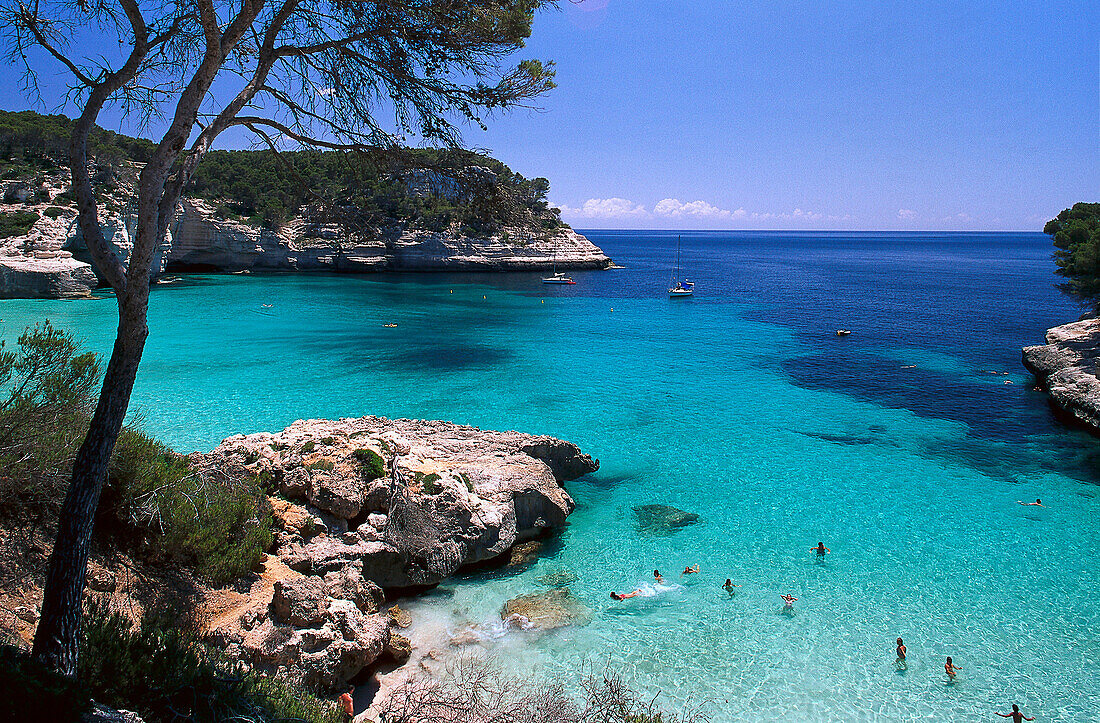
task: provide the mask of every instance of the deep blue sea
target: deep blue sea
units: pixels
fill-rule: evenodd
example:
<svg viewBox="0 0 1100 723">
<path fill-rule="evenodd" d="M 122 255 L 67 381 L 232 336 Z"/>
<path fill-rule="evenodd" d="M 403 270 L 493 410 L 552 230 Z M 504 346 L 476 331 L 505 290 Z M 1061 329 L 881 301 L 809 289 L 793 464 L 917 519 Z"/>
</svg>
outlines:
<svg viewBox="0 0 1100 723">
<path fill-rule="evenodd" d="M 1100 721 L 1100 442 L 1058 423 L 1020 365 L 1020 346 L 1041 342 L 1046 328 L 1076 319 L 1082 311 L 1056 290 L 1048 238 L 1040 234 L 751 233 L 683 232 L 684 275 L 696 282 L 696 297 L 671 301 L 665 292 L 676 247 L 675 232 L 592 231 L 590 237 L 626 269 L 574 273 L 575 287 L 544 287 L 536 274 L 190 276 L 155 289 L 150 312 L 152 332 L 132 406 L 146 429 L 183 451 L 211 448 L 229 434 L 280 429 L 298 418 L 380 415 L 434 418 L 555 435 L 575 441 L 601 460 L 601 471 L 567 486 L 579 505 L 566 530 L 536 565 L 520 574 L 491 573 L 458 580 L 413 603 L 415 644 L 447 654 L 450 637 L 469 628 L 516 673 L 573 683 L 608 664 L 670 708 L 700 704 L 717 721 L 980 721 L 1016 704 L 1042 721 Z M 501 629 L 498 612 L 506 598 L 541 589 L 539 577 L 564 570 L 579 576 L 571 590 L 595 610 L 593 623 L 544 635 Z M 114 301 L 1 301 L 3 338 L 46 318 L 105 353 L 114 334 Z M 699 513 L 700 523 L 667 537 L 640 534 L 631 508 L 653 502 Z M 895 668 L 894 641 L 900 635 L 909 649 L 908 669 Z M 948 654 L 963 670 L 949 685 L 942 668 Z M 821 539 L 832 551 L 821 565 L 808 550 Z M 637 589 L 644 595 L 617 603 L 608 592 Z M 793 614 L 782 612 L 782 593 L 797 596 Z M 740 586 L 732 599 L 719 587 L 727 577 Z M 650 584 L 654 567 L 666 573 L 667 585 Z M 682 578 L 678 571 L 696 562 L 702 573 Z M 1016 504 L 1042 497 L 1045 509 Z"/>
</svg>

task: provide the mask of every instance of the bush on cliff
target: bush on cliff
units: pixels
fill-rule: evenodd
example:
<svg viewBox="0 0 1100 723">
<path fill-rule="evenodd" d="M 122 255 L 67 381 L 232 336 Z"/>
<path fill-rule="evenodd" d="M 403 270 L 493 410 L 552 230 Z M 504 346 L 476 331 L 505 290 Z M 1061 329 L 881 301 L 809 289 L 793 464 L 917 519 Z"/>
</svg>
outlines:
<svg viewBox="0 0 1100 723">
<path fill-rule="evenodd" d="M 40 217 L 37 213 L 30 211 L 16 211 L 8 213 L 0 213 L 0 238 L 6 238 L 27 235 L 34 224 Z"/>
<path fill-rule="evenodd" d="M 1049 221 L 1044 228 L 1044 233 L 1051 236 L 1055 247 L 1054 258 L 1057 267 L 1057 273 L 1067 279 L 1063 290 L 1083 300 L 1095 302 L 1100 298 L 1100 203 L 1076 203 L 1072 208 L 1063 210 L 1056 218 Z"/>
<path fill-rule="evenodd" d="M 238 480 L 190 467 L 186 459 L 130 426 L 121 434 L 111 460 L 100 509 L 99 532 L 105 540 L 193 567 L 211 582 L 219 585 L 251 570 L 272 539 L 265 492 L 259 479 Z M 0 522 L 12 526 L 47 527 L 55 522 L 66 492 L 72 464 L 87 427 L 99 377 L 99 364 L 93 353 L 81 352 L 72 337 L 46 322 L 21 334 L 14 351 L 0 342 L 0 388 L 8 391 L 0 398 Z"/>
<path fill-rule="evenodd" d="M 227 720 L 242 723 L 268 723 L 296 721 L 315 723 L 336 723 L 342 720 L 335 705 L 272 679 L 247 672 L 172 623 L 149 616 L 135 627 L 126 616 L 92 605 L 84 616 L 81 653 L 76 680 L 65 678 L 34 661 L 26 652 L 14 647 L 0 647 L 0 720 L 65 722 L 76 721 L 92 700 L 114 708 L 135 711 L 148 723 L 222 723 Z"/>
</svg>

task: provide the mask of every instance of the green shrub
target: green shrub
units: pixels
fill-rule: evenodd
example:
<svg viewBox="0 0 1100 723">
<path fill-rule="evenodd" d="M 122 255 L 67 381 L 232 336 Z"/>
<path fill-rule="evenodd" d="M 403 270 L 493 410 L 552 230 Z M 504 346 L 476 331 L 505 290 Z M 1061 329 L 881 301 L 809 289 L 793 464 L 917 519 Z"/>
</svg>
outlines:
<svg viewBox="0 0 1100 723">
<path fill-rule="evenodd" d="M 153 552 L 191 566 L 212 583 L 223 584 L 252 570 L 272 541 L 271 520 L 262 479 L 258 477 L 242 480 L 232 479 L 214 472 L 190 469 L 187 460 L 157 441 L 133 429 L 125 429 L 118 440 L 109 473 L 110 483 L 118 489 L 124 513 L 131 521 L 150 532 L 147 541 Z"/>
<path fill-rule="evenodd" d="M 331 446 L 335 444 L 335 438 L 331 436 L 325 436 L 320 441 L 323 445 Z"/>
<path fill-rule="evenodd" d="M 15 646 L 0 646 L 0 721 L 77 721 L 82 713 L 91 707 L 91 695 L 80 682 L 60 675 L 39 663 L 26 652 Z"/>
<path fill-rule="evenodd" d="M 438 473 L 434 473 L 425 474 L 417 471 L 413 476 L 422 486 L 425 493 L 432 495 L 437 494 L 442 491 L 442 487 L 438 483 L 442 478 Z"/>
<path fill-rule="evenodd" d="M 275 681 L 244 672 L 241 666 L 227 660 L 217 651 L 207 647 L 169 621 L 148 617 L 135 627 L 123 616 L 93 606 L 85 617 L 79 669 L 79 678 L 97 701 L 110 706 L 135 711 L 149 723 L 184 720 L 199 723 L 230 721 L 253 723 L 294 720 L 332 723 L 341 720 L 333 703 L 322 701 L 300 689 L 292 689 Z"/>
<path fill-rule="evenodd" d="M 37 524 L 46 519 L 55 519 L 65 495 L 75 451 L 86 433 L 94 392 L 98 382 L 99 367 L 94 353 L 81 353 L 71 336 L 54 328 L 48 321 L 25 332 L 19 338 L 15 350 L 10 350 L 0 341 L 0 483 L 0 517 L 20 523 Z"/>
<path fill-rule="evenodd" d="M 300 454 L 306 454 L 311 453 L 315 450 L 316 446 L 315 442 L 313 440 L 309 440 L 304 443 L 300 449 Z"/>
<path fill-rule="evenodd" d="M 355 450 L 353 454 L 356 459 L 360 464 L 360 469 L 362 477 L 367 481 L 372 481 L 384 477 L 386 473 L 384 459 L 371 449 L 360 448 Z"/>
<path fill-rule="evenodd" d="M 34 224 L 40 218 L 38 214 L 32 211 L 16 211 L 8 213 L 0 213 L 0 238 L 4 238 L 27 235 Z"/>
<path fill-rule="evenodd" d="M 57 218 L 61 216 L 65 213 L 65 210 L 59 207 L 55 206 L 50 206 L 43 211 L 44 215 L 50 218 Z"/>
<path fill-rule="evenodd" d="M 319 471 L 328 472 L 334 470 L 334 464 L 331 460 L 323 459 L 312 463 L 307 466 L 308 469 L 314 471 Z"/>
</svg>

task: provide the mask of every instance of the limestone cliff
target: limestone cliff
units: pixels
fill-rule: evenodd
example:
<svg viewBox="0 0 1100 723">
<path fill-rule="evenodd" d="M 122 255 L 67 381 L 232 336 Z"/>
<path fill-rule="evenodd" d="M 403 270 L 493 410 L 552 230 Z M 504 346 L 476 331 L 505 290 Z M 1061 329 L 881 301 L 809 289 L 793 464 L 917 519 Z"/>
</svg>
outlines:
<svg viewBox="0 0 1100 723">
<path fill-rule="evenodd" d="M 337 223 L 319 223 L 299 216 L 276 231 L 217 216 L 209 203 L 196 199 L 185 199 L 173 228 L 173 239 L 166 259 L 169 270 L 207 270 L 226 271 L 255 270 L 323 270 L 345 272 L 400 271 L 448 271 L 452 270 L 505 271 L 548 269 L 555 263 L 562 269 L 603 269 L 611 262 L 603 252 L 583 236 L 567 228 L 550 231 L 511 230 L 485 239 L 457 234 L 404 229 L 398 224 L 368 232 L 347 232 Z"/>
<path fill-rule="evenodd" d="M 1082 425 L 1094 434 L 1100 435 L 1100 379 L 1097 374 L 1100 367 L 1100 317 L 1087 316 L 1081 320 L 1047 330 L 1045 345 L 1027 347 L 1022 350 L 1023 365 L 1034 374 L 1038 382 L 1049 394 L 1051 405 L 1059 416 L 1072 423 Z"/>
</svg>

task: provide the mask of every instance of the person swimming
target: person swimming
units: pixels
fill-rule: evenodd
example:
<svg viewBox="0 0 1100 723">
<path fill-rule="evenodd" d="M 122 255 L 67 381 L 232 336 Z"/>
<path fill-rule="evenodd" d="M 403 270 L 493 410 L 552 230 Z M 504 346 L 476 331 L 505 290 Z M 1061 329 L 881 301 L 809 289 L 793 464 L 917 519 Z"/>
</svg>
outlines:
<svg viewBox="0 0 1100 723">
<path fill-rule="evenodd" d="M 728 593 L 730 598 L 734 597 L 734 588 L 742 586 L 732 584 L 731 579 L 727 579 L 722 587 Z"/>
<path fill-rule="evenodd" d="M 818 545 L 814 548 L 810 548 L 810 551 L 815 551 L 818 558 L 823 558 L 827 553 L 831 553 L 831 550 L 825 546 L 823 542 L 819 541 Z"/>
<path fill-rule="evenodd" d="M 1032 503 L 1026 503 L 1022 501 L 1017 501 L 1019 505 L 1028 506 L 1035 506 L 1046 507 L 1042 503 L 1041 499 L 1036 499 L 1036 501 Z"/>
<path fill-rule="evenodd" d="M 784 610 L 793 610 L 793 603 L 799 599 L 789 594 L 785 594 L 780 596 L 784 603 Z"/>
<path fill-rule="evenodd" d="M 659 584 L 664 584 L 664 578 L 656 568 L 653 572 L 654 580 Z"/>
<path fill-rule="evenodd" d="M 613 599 L 621 601 L 630 598 L 635 597 L 641 594 L 641 591 L 637 589 L 630 593 L 619 593 L 612 591 L 609 596 Z"/>
<path fill-rule="evenodd" d="M 686 575 L 689 574 L 695 574 L 699 573 L 699 565 L 695 564 L 694 566 L 690 566 L 685 568 L 682 574 Z"/>
<path fill-rule="evenodd" d="M 945 671 L 950 680 L 953 681 L 955 680 L 957 671 L 961 670 L 961 667 L 955 666 L 952 661 L 952 656 L 947 656 L 945 666 Z"/>
<path fill-rule="evenodd" d="M 1002 713 L 994 711 L 995 714 L 1001 717 L 1013 719 L 1014 723 L 1019 723 L 1022 721 L 1034 721 L 1035 717 L 1029 717 L 1025 716 L 1020 712 L 1017 704 L 1012 704 L 1012 713 Z"/>
<path fill-rule="evenodd" d="M 907 649 L 903 642 L 903 640 L 900 636 L 896 641 L 896 651 L 897 657 L 896 662 L 902 664 L 906 663 L 906 657 Z"/>
</svg>

